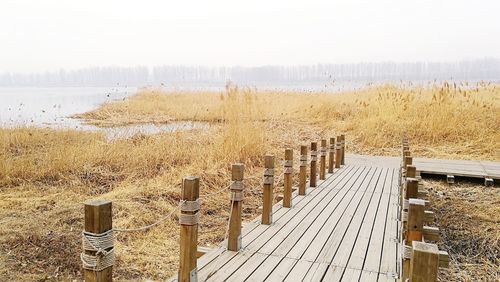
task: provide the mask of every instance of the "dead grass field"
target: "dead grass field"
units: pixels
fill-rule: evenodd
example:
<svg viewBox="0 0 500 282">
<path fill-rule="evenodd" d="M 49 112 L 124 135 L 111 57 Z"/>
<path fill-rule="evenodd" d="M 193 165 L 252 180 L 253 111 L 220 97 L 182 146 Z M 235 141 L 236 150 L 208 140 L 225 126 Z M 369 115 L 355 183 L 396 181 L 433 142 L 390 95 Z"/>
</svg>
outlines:
<svg viewBox="0 0 500 282">
<path fill-rule="evenodd" d="M 202 196 L 217 191 L 229 183 L 231 162 L 244 162 L 247 187 L 258 188 L 263 166 L 262 156 L 267 153 L 275 154 L 279 163 L 287 146 L 297 151 L 301 145 L 343 132 L 347 134 L 349 152 L 397 156 L 401 138 L 404 134 L 410 138 L 414 155 L 431 157 L 498 160 L 500 156 L 500 85 L 480 83 L 476 85 L 443 84 L 426 87 L 405 87 L 385 86 L 338 94 L 267 92 L 257 92 L 231 86 L 223 93 L 162 93 L 158 90 L 144 90 L 127 100 L 105 104 L 96 110 L 78 116 L 103 127 L 135 123 L 163 123 L 175 120 L 208 121 L 211 125 L 208 129 L 152 135 L 137 135 L 131 138 L 108 141 L 103 134 L 86 132 L 28 128 L 0 129 L 0 278 L 8 280 L 67 280 L 80 278 L 80 233 L 83 227 L 83 202 L 89 199 L 105 198 L 113 201 L 114 225 L 123 228 L 131 228 L 149 224 L 175 208 L 179 199 L 182 176 L 200 175 Z M 500 199 L 498 190 L 466 185 L 449 188 L 454 197 L 440 197 L 431 193 L 440 217 L 437 223 L 443 228 L 445 248 L 452 254 L 452 277 L 466 281 L 479 277 L 498 278 L 498 254 L 500 250 L 498 230 L 498 203 Z M 119 280 L 165 279 L 176 271 L 178 256 L 178 226 L 175 217 L 146 232 L 119 233 L 116 240 L 117 258 L 115 277 Z M 228 194 L 221 193 L 204 200 L 200 231 L 200 245 L 212 245 L 222 240 L 228 213 Z M 246 193 L 244 215 L 247 220 L 257 216 L 261 197 L 259 188 Z M 471 245 L 457 243 L 462 235 L 481 231 L 491 234 Z M 459 225 L 465 213 L 470 215 L 471 226 Z M 459 198 L 468 191 L 476 191 L 472 198 Z M 448 193 L 448 188 L 432 182 L 441 191 Z M 485 213 L 479 217 L 477 208 Z"/>
</svg>

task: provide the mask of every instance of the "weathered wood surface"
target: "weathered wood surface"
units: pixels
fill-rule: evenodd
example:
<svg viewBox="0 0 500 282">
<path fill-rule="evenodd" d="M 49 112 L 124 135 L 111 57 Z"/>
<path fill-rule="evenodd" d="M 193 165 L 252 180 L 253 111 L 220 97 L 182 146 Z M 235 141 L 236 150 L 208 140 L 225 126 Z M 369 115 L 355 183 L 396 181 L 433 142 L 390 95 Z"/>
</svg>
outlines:
<svg viewBox="0 0 500 282">
<path fill-rule="evenodd" d="M 326 175 L 326 180 L 317 180 L 317 187 L 307 187 L 307 195 L 299 196 L 295 191 L 292 200 L 292 208 L 284 208 L 281 202 L 273 206 L 273 225 L 260 225 L 260 217 L 247 224 L 242 230 L 242 248 L 239 252 L 227 251 L 223 246 L 205 255 L 198 260 L 198 281 L 359 281 L 395 281 L 399 274 L 399 250 L 397 241 L 400 228 L 398 221 L 398 175 L 399 171 L 397 162 L 382 166 L 360 164 L 347 158 L 345 166 Z"/>
<path fill-rule="evenodd" d="M 416 168 L 422 174 L 450 175 L 475 178 L 490 178 L 500 180 L 500 162 L 472 160 L 451 160 L 437 159 L 417 158 L 413 158 L 413 164 Z M 389 166 L 393 166 L 400 163 L 400 158 L 396 157 L 368 156 L 362 155 L 347 155 L 347 158 L 353 162 L 366 165 Z"/>
</svg>

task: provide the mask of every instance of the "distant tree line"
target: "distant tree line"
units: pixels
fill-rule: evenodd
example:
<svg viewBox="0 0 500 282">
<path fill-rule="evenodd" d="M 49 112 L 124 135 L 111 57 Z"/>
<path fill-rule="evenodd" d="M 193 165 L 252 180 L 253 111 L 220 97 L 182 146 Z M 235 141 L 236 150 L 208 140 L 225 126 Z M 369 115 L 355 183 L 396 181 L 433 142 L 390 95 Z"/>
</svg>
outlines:
<svg viewBox="0 0 500 282">
<path fill-rule="evenodd" d="M 294 66 L 224 67 L 188 66 L 181 65 L 146 67 L 99 67 L 71 70 L 61 70 L 53 72 L 23 74 L 19 73 L 8 73 L 0 74 L 0 86 L 139 86 L 156 85 L 179 86 L 198 86 L 223 85 L 228 81 L 238 84 L 257 85 L 316 84 L 342 82 L 373 82 L 401 80 L 406 81 L 445 80 L 500 80 L 500 59 L 486 58 L 485 59 L 454 62 L 423 62 L 401 63 L 388 62 L 372 63 L 340 64 L 323 64 Z"/>
</svg>

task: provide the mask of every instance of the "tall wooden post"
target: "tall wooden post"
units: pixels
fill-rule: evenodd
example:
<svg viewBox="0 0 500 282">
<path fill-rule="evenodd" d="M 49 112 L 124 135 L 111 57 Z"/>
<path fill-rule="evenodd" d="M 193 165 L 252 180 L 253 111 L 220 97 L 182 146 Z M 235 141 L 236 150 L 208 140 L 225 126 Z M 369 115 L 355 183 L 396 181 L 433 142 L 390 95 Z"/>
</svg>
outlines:
<svg viewBox="0 0 500 282">
<path fill-rule="evenodd" d="M 331 138 L 330 139 L 329 157 L 328 160 L 329 160 L 328 169 L 328 173 L 333 173 L 334 167 L 334 162 L 335 144 L 335 138 L 333 137 Z"/>
<path fill-rule="evenodd" d="M 90 234 L 100 235 L 112 229 L 112 202 L 105 200 L 94 200 L 96 201 L 91 201 L 84 204 L 84 213 L 85 211 L 84 221 L 85 225 L 84 230 Z M 96 270 L 86 269 L 84 265 L 84 280 L 87 282 L 105 282 L 112 281 L 112 271 L 113 267 L 111 266 L 101 270 Z M 96 251 L 84 250 L 84 254 L 92 256 L 100 256 Z M 104 250 L 109 252 L 113 247 Z"/>
<path fill-rule="evenodd" d="M 292 204 L 292 192 L 293 160 L 293 150 L 291 149 L 286 149 L 285 152 L 284 174 L 284 184 L 283 203 L 283 207 L 291 208 Z"/>
<path fill-rule="evenodd" d="M 231 195 L 231 203 L 232 201 L 230 220 L 229 225 L 228 246 L 228 250 L 233 251 L 239 251 L 241 247 L 241 238 L 242 216 L 242 209 L 243 191 L 244 187 L 243 183 L 244 169 L 244 165 L 240 163 L 232 164 L 232 174 Z"/>
<path fill-rule="evenodd" d="M 422 243 L 424 242 L 412 241 L 412 256 L 410 269 L 410 273 L 409 277 L 411 282 L 433 282 L 437 281 L 438 272 L 439 264 L 439 251 L 438 246 L 434 244 Z"/>
<path fill-rule="evenodd" d="M 180 259 L 178 275 L 178 281 L 192 282 L 197 281 L 197 256 L 198 226 L 199 216 L 198 212 L 200 207 L 198 199 L 199 199 L 199 177 L 189 176 L 183 179 L 183 183 L 180 206 L 181 213 L 179 218 L 180 228 Z"/>
<path fill-rule="evenodd" d="M 340 137 L 337 138 L 335 153 L 335 168 L 340 168 L 341 162 L 341 144 Z"/>
<path fill-rule="evenodd" d="M 320 152 L 321 150 L 320 161 L 320 171 L 319 176 L 320 180 L 325 180 L 326 176 L 326 148 L 327 142 L 326 144 L 326 139 L 322 139 L 321 141 L 321 145 Z"/>
<path fill-rule="evenodd" d="M 299 195 L 305 195 L 306 193 L 306 189 L 307 169 L 307 146 L 303 145 L 302 144 L 300 151 L 301 154 L 300 159 L 299 183 L 299 192 L 298 190 Z"/>
<path fill-rule="evenodd" d="M 345 165 L 345 136 L 343 133 L 340 137 L 341 137 L 341 165 Z"/>
<path fill-rule="evenodd" d="M 311 156 L 310 175 L 310 187 L 316 187 L 317 177 L 317 152 L 317 142 L 311 142 Z"/>
<path fill-rule="evenodd" d="M 271 155 L 266 155 L 264 158 L 265 171 L 264 172 L 263 196 L 263 200 L 262 221 L 261 219 L 262 224 L 269 225 L 272 223 L 272 213 L 273 197 L 274 175 L 275 157 Z"/>
</svg>

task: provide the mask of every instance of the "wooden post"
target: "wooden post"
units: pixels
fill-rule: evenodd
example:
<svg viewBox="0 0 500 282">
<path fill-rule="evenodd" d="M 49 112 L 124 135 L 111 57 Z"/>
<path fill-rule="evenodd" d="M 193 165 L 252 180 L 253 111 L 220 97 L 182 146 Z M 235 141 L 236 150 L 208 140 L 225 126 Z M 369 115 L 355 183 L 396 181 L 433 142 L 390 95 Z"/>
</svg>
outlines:
<svg viewBox="0 0 500 282">
<path fill-rule="evenodd" d="M 407 165 L 406 168 L 406 177 L 415 178 L 416 176 L 416 167 L 412 165 Z"/>
<path fill-rule="evenodd" d="M 341 160 L 341 146 L 340 137 L 337 137 L 336 147 L 335 152 L 335 168 L 340 168 Z"/>
<path fill-rule="evenodd" d="M 405 231 L 405 245 L 412 246 L 412 241 L 422 241 L 423 236 L 424 216 L 425 202 L 420 199 L 415 199 L 411 198 L 413 199 L 409 199 L 409 203 L 407 215 L 408 215 L 407 221 L 404 225 Z M 410 268 L 411 263 L 409 258 L 403 259 L 403 277 L 402 281 L 406 280 L 409 276 Z"/>
<path fill-rule="evenodd" d="M 292 175 L 293 169 L 293 150 L 291 149 L 286 149 L 285 152 L 284 176 L 284 182 L 283 203 L 283 207 L 291 208 L 292 204 L 291 202 L 292 196 L 292 179 L 293 173 Z"/>
<path fill-rule="evenodd" d="M 341 134 L 341 161 L 341 165 L 345 165 L 345 135 L 343 134 Z"/>
<path fill-rule="evenodd" d="M 418 198 L 418 180 L 415 178 L 411 178 L 407 177 L 406 180 L 406 186 L 405 199 L 416 198 Z"/>
<path fill-rule="evenodd" d="M 311 142 L 311 158 L 310 177 L 310 187 L 316 187 L 317 175 L 317 167 L 316 163 L 317 161 L 317 142 Z"/>
<path fill-rule="evenodd" d="M 273 197 L 274 175 L 275 157 L 271 155 L 267 155 L 264 157 L 265 169 L 264 173 L 263 196 L 263 200 L 262 221 L 261 219 L 262 224 L 269 225 L 272 223 L 272 213 Z"/>
<path fill-rule="evenodd" d="M 96 201 L 91 201 L 84 204 L 84 224 L 85 222 L 84 231 L 95 234 L 102 234 L 112 229 L 112 202 L 105 200 L 94 200 Z M 96 271 L 87 269 L 84 269 L 84 280 L 87 282 L 105 282 L 112 281 L 112 266 L 111 266 L 100 271 Z M 96 255 L 95 251 L 84 250 L 85 254 L 90 255 Z M 111 248 L 106 249 L 108 252 Z"/>
<path fill-rule="evenodd" d="M 178 275 L 178 281 L 192 282 L 197 281 L 197 256 L 198 234 L 199 186 L 199 177 L 189 176 L 183 179 L 183 185 L 181 195 L 181 202 L 180 206 L 181 212 L 179 219 L 180 225 L 180 259 Z"/>
<path fill-rule="evenodd" d="M 301 147 L 300 154 L 301 152 L 300 161 L 299 184 L 299 192 L 298 190 L 299 195 L 305 195 L 306 193 L 306 188 L 307 168 L 307 146 L 303 145 Z"/>
<path fill-rule="evenodd" d="M 411 198 L 410 200 L 409 198 L 408 217 L 407 226 L 408 230 L 406 238 L 406 244 L 411 246 L 411 241 L 422 241 L 424 218 L 424 214 L 425 204 L 424 200 Z"/>
<path fill-rule="evenodd" d="M 240 163 L 232 164 L 232 174 L 231 195 L 231 202 L 232 202 L 230 219 L 229 226 L 228 246 L 228 250 L 233 251 L 239 251 L 241 247 L 241 238 L 242 216 L 243 183 L 244 169 L 244 165 Z"/>
<path fill-rule="evenodd" d="M 407 165 L 411 165 L 413 164 L 412 161 L 413 160 L 412 156 L 408 155 L 404 157 L 404 167 L 409 166 Z"/>
<path fill-rule="evenodd" d="M 320 171 L 319 176 L 320 180 L 325 180 L 326 176 L 325 171 L 326 173 L 326 148 L 327 142 L 326 144 L 326 139 L 322 139 L 321 142 L 321 146 L 320 151 L 321 149 L 320 162 Z"/>
<path fill-rule="evenodd" d="M 330 142 L 329 159 L 328 157 L 329 162 L 328 169 L 328 173 L 333 173 L 334 167 L 334 161 L 335 143 L 335 139 L 333 136 L 331 139 L 330 137 Z"/>
<path fill-rule="evenodd" d="M 409 277 L 411 282 L 433 282 L 437 281 L 438 272 L 439 264 L 439 251 L 438 246 L 434 244 L 422 243 L 424 242 L 412 241 L 412 256 L 410 269 L 410 273 Z"/>
</svg>

